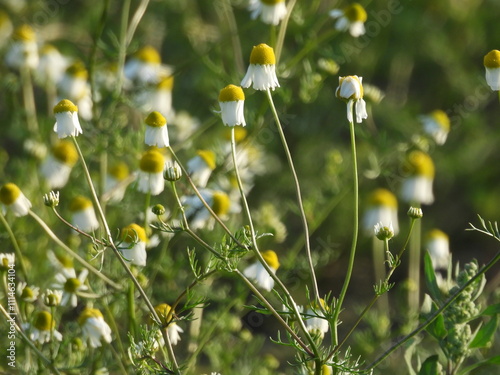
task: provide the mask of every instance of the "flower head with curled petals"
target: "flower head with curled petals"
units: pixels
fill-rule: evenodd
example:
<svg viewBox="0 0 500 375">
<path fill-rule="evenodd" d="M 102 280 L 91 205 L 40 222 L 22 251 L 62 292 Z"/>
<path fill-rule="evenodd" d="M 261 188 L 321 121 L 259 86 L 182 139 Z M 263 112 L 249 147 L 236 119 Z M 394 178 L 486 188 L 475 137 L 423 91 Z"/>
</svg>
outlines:
<svg viewBox="0 0 500 375">
<path fill-rule="evenodd" d="M 102 346 L 102 339 L 109 344 L 112 340 L 111 333 L 111 329 L 108 324 L 104 320 L 104 318 L 101 312 L 97 309 L 87 307 L 83 311 L 79 317 L 78 322 L 82 329 L 82 332 L 85 339 L 89 341 L 90 347 L 95 348 Z"/>
<path fill-rule="evenodd" d="M 59 138 L 65 138 L 69 136 L 77 136 L 82 133 L 82 129 L 78 117 L 78 108 L 74 103 L 67 99 L 63 99 L 54 107 L 53 111 L 56 118 L 56 122 L 54 126 L 54 130 L 58 135 Z"/>
<path fill-rule="evenodd" d="M 278 25 L 281 20 L 285 17 L 287 13 L 287 9 L 284 0 L 251 0 L 248 8 L 251 13 L 251 18 L 255 19 L 260 16 L 261 21 L 267 24 Z"/>
<path fill-rule="evenodd" d="M 486 79 L 488 84 L 492 90 L 496 91 L 500 91 L 500 50 L 493 50 L 484 56 L 484 64 L 486 72 Z"/>
<path fill-rule="evenodd" d="M 234 126 L 238 125 L 245 126 L 246 124 L 244 116 L 244 104 L 245 96 L 241 87 L 236 86 L 231 84 L 227 86 L 221 90 L 218 98 L 221 111 L 221 115 L 223 123 L 228 126 Z"/>
<path fill-rule="evenodd" d="M 24 195 L 17 185 L 11 183 L 7 183 L 0 188 L 0 201 L 5 208 L 9 208 L 14 214 L 17 217 L 23 216 L 27 215 L 31 207 L 31 202 Z"/>
<path fill-rule="evenodd" d="M 274 90 L 277 87 L 279 87 L 279 83 L 277 78 L 275 69 L 276 59 L 273 48 L 263 43 L 253 47 L 250 57 L 250 64 L 245 76 L 241 82 L 241 86 L 244 88 L 248 88 L 253 82 L 253 89 L 264 91 L 270 89 Z"/>
<path fill-rule="evenodd" d="M 138 191 L 145 193 L 149 193 L 153 195 L 159 195 L 164 189 L 163 169 L 165 164 L 165 158 L 160 152 L 152 148 L 144 153 L 140 161 L 140 169 L 138 177 Z"/>
<path fill-rule="evenodd" d="M 354 37 L 358 37 L 365 34 L 365 28 L 364 24 L 367 19 L 367 14 L 365 9 L 358 3 L 354 3 L 342 9 L 335 9 L 330 11 L 329 14 L 332 18 L 336 19 L 335 29 L 341 31 L 347 31 Z"/>
<path fill-rule="evenodd" d="M 169 147 L 169 140 L 167 128 L 167 121 L 163 115 L 157 111 L 153 111 L 146 117 L 145 122 L 146 126 L 145 137 L 145 143 L 150 146 L 165 147 Z"/>
<path fill-rule="evenodd" d="M 274 280 L 263 265 L 258 261 L 256 261 L 245 269 L 243 273 L 248 278 L 254 280 L 257 284 L 259 286 L 265 290 L 271 291 L 274 286 Z M 273 273 L 277 273 L 276 272 L 280 265 L 277 254 L 272 250 L 267 250 L 262 253 L 262 256 L 267 264 L 270 268 Z"/>
<path fill-rule="evenodd" d="M 336 90 L 336 97 L 347 102 L 347 118 L 349 122 L 353 122 L 353 109 L 356 114 L 356 122 L 360 123 L 368 117 L 366 110 L 366 103 L 363 98 L 364 93 L 362 83 L 362 77 L 358 77 L 356 74 L 351 76 L 339 77 L 339 85 Z"/>
</svg>

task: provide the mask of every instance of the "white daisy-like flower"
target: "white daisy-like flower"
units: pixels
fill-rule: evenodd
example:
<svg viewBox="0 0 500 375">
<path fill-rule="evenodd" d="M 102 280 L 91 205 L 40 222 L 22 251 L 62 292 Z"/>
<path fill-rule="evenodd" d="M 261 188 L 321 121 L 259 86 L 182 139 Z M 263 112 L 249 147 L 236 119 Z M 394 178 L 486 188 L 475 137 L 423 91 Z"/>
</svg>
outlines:
<svg viewBox="0 0 500 375">
<path fill-rule="evenodd" d="M 398 217 L 398 204 L 396 196 L 393 193 L 386 189 L 381 188 L 373 191 L 368 198 L 367 209 L 363 218 L 363 228 L 368 235 L 373 235 L 373 229 L 376 224 L 380 223 L 384 226 L 392 225 L 395 236 L 399 232 Z"/>
<path fill-rule="evenodd" d="M 250 0 L 248 8 L 251 13 L 251 18 L 255 19 L 260 16 L 260 18 L 263 22 L 267 24 L 278 25 L 281 20 L 285 17 L 287 13 L 287 9 L 284 0 Z"/>
<path fill-rule="evenodd" d="M 54 114 L 56 118 L 56 122 L 54 126 L 54 130 L 58 135 L 59 138 L 65 138 L 69 136 L 77 136 L 82 133 L 82 129 L 78 117 L 78 107 L 74 103 L 66 99 L 62 99 L 54 108 Z"/>
<path fill-rule="evenodd" d="M 253 47 L 250 57 L 250 64 L 245 76 L 241 82 L 241 86 L 244 88 L 248 88 L 253 82 L 253 88 L 256 90 L 266 90 L 270 89 L 274 90 L 275 88 L 280 86 L 277 78 L 275 69 L 276 59 L 273 48 L 263 43 Z"/>
<path fill-rule="evenodd" d="M 243 90 L 239 87 L 231 84 L 227 86 L 221 90 L 218 99 L 221 110 L 221 115 L 223 123 L 228 126 L 234 126 L 238 125 L 245 126 L 246 124 L 244 116 L 244 104 L 245 96 Z"/>
<path fill-rule="evenodd" d="M 380 240 L 390 240 L 394 235 L 395 234 L 394 229 L 392 223 L 387 224 L 389 225 L 385 225 L 381 222 L 374 225 L 374 235 Z"/>
<path fill-rule="evenodd" d="M 305 324 L 309 332 L 316 334 L 322 338 L 327 333 L 329 329 L 329 325 L 327 320 L 323 318 L 325 314 L 321 310 L 319 306 L 310 306 L 307 311 L 307 315 L 313 315 L 310 317 L 306 318 Z M 322 307 L 325 308 L 323 299 L 320 299 L 320 303 L 324 306 Z"/>
<path fill-rule="evenodd" d="M 336 97 L 347 102 L 347 118 L 349 122 L 353 122 L 353 108 L 356 114 L 356 122 L 360 124 L 364 118 L 365 120 L 368 116 L 366 109 L 366 103 L 363 98 L 364 93 L 362 83 L 362 77 L 358 77 L 356 74 L 351 76 L 339 77 L 339 85 L 336 90 Z"/>
<path fill-rule="evenodd" d="M 15 254 L 13 253 L 0 253 L 0 270 L 7 270 L 11 267 L 15 265 Z"/>
<path fill-rule="evenodd" d="M 145 229 L 137 224 L 133 223 L 121 229 L 121 243 L 119 249 L 126 261 L 130 264 L 143 267 L 146 265 L 147 256 L 146 247 L 148 241 Z"/>
<path fill-rule="evenodd" d="M 440 110 L 435 110 L 427 115 L 420 116 L 420 120 L 423 125 L 425 133 L 431 136 L 438 145 L 443 145 L 446 141 L 448 134 L 450 130 L 450 120 L 448 116 L 444 111 Z"/>
<path fill-rule="evenodd" d="M 57 48 L 50 44 L 44 44 L 40 51 L 40 60 L 35 72 L 37 80 L 43 84 L 55 85 L 61 80 L 65 73 L 65 72 L 69 65 L 69 59 L 61 54 L 57 49 Z"/>
<path fill-rule="evenodd" d="M 216 155 L 214 151 L 208 150 L 198 150 L 197 155 L 190 159 L 187 163 L 187 171 L 193 181 L 197 186 L 202 188 L 206 187 L 213 170 L 216 168 Z"/>
<path fill-rule="evenodd" d="M 35 302 L 37 299 L 39 295 L 39 287 L 33 286 L 28 286 L 26 282 L 22 281 L 18 283 L 17 288 L 17 294 L 21 300 L 22 300 L 26 302 Z"/>
<path fill-rule="evenodd" d="M 84 340 L 89 342 L 90 347 L 94 348 L 101 347 L 103 340 L 109 344 L 112 340 L 111 333 L 111 329 L 107 323 L 106 323 L 102 314 L 98 309 L 90 308 L 86 307 L 83 311 L 79 317 L 78 322 L 82 329 L 83 336 Z"/>
<path fill-rule="evenodd" d="M 164 116 L 160 113 L 156 111 L 153 111 L 146 117 L 145 122 L 146 126 L 145 137 L 145 143 L 150 146 L 165 147 L 169 147 L 169 138 L 167 128 L 167 122 Z"/>
<path fill-rule="evenodd" d="M 5 57 L 6 63 L 9 67 L 17 69 L 24 67 L 31 69 L 35 69 L 39 62 L 38 48 L 37 44 L 35 31 L 28 25 L 25 24 L 18 27 L 14 32 L 12 36 L 12 42 L 9 49 L 8 49 Z"/>
<path fill-rule="evenodd" d="M 426 243 L 426 247 L 432 260 L 433 266 L 435 270 L 447 270 L 450 258 L 449 241 L 449 237 L 445 233 L 438 229 L 433 229 L 427 234 Z"/>
<path fill-rule="evenodd" d="M 205 207 L 197 195 L 187 196 L 181 198 L 183 206 L 185 206 L 185 212 L 188 219 L 190 228 L 194 230 L 204 228 L 208 230 L 213 229 L 215 221 L 208 210 Z M 216 191 L 207 189 L 203 189 L 199 191 L 201 195 L 217 216 L 224 219 L 230 210 L 231 202 L 229 197 L 224 191 Z"/>
<path fill-rule="evenodd" d="M 154 84 L 158 82 L 158 78 L 161 71 L 161 58 L 159 53 L 153 46 L 145 46 L 136 52 L 126 63 L 124 67 L 124 74 L 127 79 L 143 84 L 153 83 Z"/>
<path fill-rule="evenodd" d="M 493 91 L 500 91 L 500 50 L 493 50 L 484 56 L 484 62 L 486 78 L 487 83 Z"/>
<path fill-rule="evenodd" d="M 49 312 L 45 311 L 40 311 L 35 314 L 33 320 L 33 324 L 24 327 L 29 331 L 29 335 L 30 339 L 37 343 L 42 344 L 50 342 L 52 336 L 53 340 L 62 341 L 62 334 L 55 329 L 56 323 L 53 317 Z"/>
<path fill-rule="evenodd" d="M 82 196 L 78 196 L 73 198 L 69 208 L 72 213 L 72 224 L 79 229 L 85 232 L 91 232 L 96 230 L 99 226 L 99 222 L 97 219 L 95 211 L 91 200 Z"/>
<path fill-rule="evenodd" d="M 256 284 L 264 290 L 271 291 L 274 286 L 274 280 L 264 267 L 259 261 L 257 261 L 247 267 L 243 272 L 246 277 L 256 282 Z M 273 273 L 276 273 L 280 265 L 277 254 L 272 250 L 269 250 L 262 252 L 262 256 Z"/>
<path fill-rule="evenodd" d="M 172 104 L 172 93 L 174 78 L 171 74 L 160 75 L 158 83 L 142 88 L 134 97 L 134 100 L 138 106 L 145 112 L 158 111 L 168 118 L 170 123 L 175 116 L 175 111 Z"/>
<path fill-rule="evenodd" d="M 88 81 L 89 74 L 83 63 L 78 60 L 68 67 L 57 85 L 59 94 L 63 97 L 73 101 L 78 108 L 80 117 L 86 120 L 92 120 L 92 107 L 93 105 L 90 84 Z"/>
<path fill-rule="evenodd" d="M 61 141 L 54 145 L 50 154 L 42 164 L 40 170 L 48 185 L 49 189 L 60 188 L 65 186 L 69 178 L 72 169 L 78 159 L 78 153 L 74 144 L 70 141 Z"/>
<path fill-rule="evenodd" d="M 175 313 L 171 308 L 171 306 L 165 303 L 155 306 L 155 310 L 158 316 L 163 327 L 162 328 L 166 327 L 168 335 L 172 344 L 172 345 L 176 345 L 181 339 L 180 333 L 182 333 L 183 329 L 177 325 L 174 321 L 174 317 Z"/>
<path fill-rule="evenodd" d="M 432 188 L 435 172 L 434 164 L 429 155 L 421 151 L 416 150 L 409 153 L 407 158 L 405 167 L 410 175 L 402 182 L 401 193 L 401 197 L 403 200 L 412 204 L 432 204 L 434 201 L 434 197 Z"/>
<path fill-rule="evenodd" d="M 88 287 L 84 284 L 88 274 L 88 269 L 83 269 L 77 277 L 74 269 L 67 269 L 65 268 L 59 273 L 55 275 L 56 282 L 52 284 L 52 287 L 63 291 L 63 297 L 62 295 L 61 305 L 64 306 L 68 305 L 72 307 L 77 307 L 77 295 L 79 292 L 88 290 Z"/>
<path fill-rule="evenodd" d="M 57 290 L 47 289 L 42 294 L 41 299 L 46 306 L 53 307 L 58 306 L 61 304 L 63 295 L 63 291 L 61 290 Z"/>
<path fill-rule="evenodd" d="M 164 189 L 165 182 L 163 178 L 163 170 L 165 163 L 165 157 L 158 151 L 153 149 L 145 152 L 140 161 L 140 169 L 138 175 L 137 189 L 143 193 L 149 193 L 154 196 L 160 194 Z"/>
<path fill-rule="evenodd" d="M 4 209 L 9 208 L 13 212 L 14 216 L 18 217 L 27 215 L 31 207 L 31 202 L 24 195 L 17 185 L 11 183 L 7 183 L 0 188 L 0 201 Z"/>
<path fill-rule="evenodd" d="M 130 175 L 128 165 L 124 162 L 118 162 L 110 167 L 106 176 L 105 185 L 105 191 L 107 199 L 111 202 L 118 202 L 122 200 L 125 194 L 128 183 L 129 185 L 128 178 Z"/>
<path fill-rule="evenodd" d="M 354 37 L 358 37 L 365 34 L 365 29 L 364 24 L 367 19 L 367 14 L 365 9 L 358 3 L 354 3 L 342 9 L 335 9 L 330 11 L 329 14 L 331 17 L 337 20 L 335 24 L 335 29 L 341 31 L 348 31 Z"/>
</svg>

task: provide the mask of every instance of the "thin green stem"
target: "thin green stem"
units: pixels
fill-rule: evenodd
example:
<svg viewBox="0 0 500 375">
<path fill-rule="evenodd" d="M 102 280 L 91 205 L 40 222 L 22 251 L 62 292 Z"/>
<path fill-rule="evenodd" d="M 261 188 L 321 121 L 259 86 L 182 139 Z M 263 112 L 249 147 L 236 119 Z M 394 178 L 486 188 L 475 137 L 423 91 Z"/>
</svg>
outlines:
<svg viewBox="0 0 500 375">
<path fill-rule="evenodd" d="M 23 97 L 24 107 L 26 112 L 28 129 L 33 133 L 31 134 L 39 138 L 40 138 L 35 101 L 33 90 L 33 86 L 30 69 L 24 65 L 20 70 L 21 76 Z"/>
<path fill-rule="evenodd" d="M 142 297 L 154 319 L 157 323 L 161 322 L 150 300 L 146 294 L 135 276 L 134 276 L 127 263 L 123 258 L 120 252 L 114 243 L 113 238 L 99 201 L 87 166 L 82 152 L 74 135 L 72 138 L 80 158 L 85 176 L 89 186 L 93 200 L 97 208 L 98 213 L 104 227 L 108 243 L 121 265 L 123 267 Z M 173 349 L 168 333 L 162 329 L 161 331 L 166 345 L 170 361 L 171 361 L 176 374 L 180 374 L 180 370 Z"/>
<path fill-rule="evenodd" d="M 149 228 L 148 221 L 148 215 L 150 208 L 151 196 L 151 192 L 148 191 L 145 196 L 144 216 L 144 229 L 149 236 L 151 229 Z"/>
<path fill-rule="evenodd" d="M 14 234 L 9 224 L 0 209 L 0 220 L 4 226 L 10 238 L 15 251 L 16 257 L 19 263 L 21 271 L 24 277 L 26 282 L 28 283 L 28 275 L 21 250 Z"/>
<path fill-rule="evenodd" d="M 319 358 L 319 353 L 315 343 L 309 333 L 296 304 L 287 288 L 275 274 L 275 270 L 271 269 L 260 252 L 256 240 L 256 235 L 251 214 L 244 191 L 237 163 L 236 152 L 236 144 L 234 132 L 234 126 L 231 129 L 231 145 L 234 168 L 241 197 L 243 205 L 243 209 L 247 217 L 249 224 L 254 253 L 263 267 L 265 268 L 267 272 L 273 279 L 287 298 L 289 300 L 298 322 L 307 339 L 311 346 L 315 356 L 315 358 Z"/>
<path fill-rule="evenodd" d="M 351 149 L 353 184 L 353 192 L 354 196 L 353 203 L 353 219 L 352 228 L 353 232 L 350 252 L 347 270 L 343 285 L 336 304 L 333 317 L 332 338 L 333 346 L 336 346 L 338 341 L 337 331 L 338 319 L 347 291 L 349 285 L 353 270 L 358 237 L 359 225 L 359 187 L 357 167 L 357 157 L 355 137 L 355 130 L 353 121 L 349 122 L 350 127 Z M 353 103 L 351 99 L 348 105 L 350 105 L 350 110 L 353 111 Z"/>
<path fill-rule="evenodd" d="M 36 346 L 26 335 L 18 325 L 15 320 L 11 317 L 5 309 L 1 303 L 0 305 L 0 310 L 5 317 L 9 324 L 15 327 L 15 329 L 22 338 L 26 343 L 35 353 L 41 361 L 45 363 L 48 368 L 56 375 L 62 375 L 59 371 L 52 362 L 52 361 L 45 357 L 45 356 Z"/>
<path fill-rule="evenodd" d="M 377 237 L 373 235 L 372 238 L 372 257 L 374 269 L 375 279 L 375 283 L 379 283 L 381 281 L 386 279 L 386 270 L 385 261 L 386 253 L 388 250 L 388 241 L 380 241 Z M 385 292 L 384 294 L 380 296 L 380 301 L 378 306 L 380 309 L 380 311 L 390 319 L 390 309 L 388 296 Z"/>
<path fill-rule="evenodd" d="M 124 80 L 123 73 L 123 66 L 124 68 L 128 44 L 127 45 L 129 14 L 130 10 L 131 0 L 124 0 L 123 3 L 120 22 L 120 31 L 119 46 L 117 62 L 117 77 L 115 89 L 115 96 L 120 96 L 123 85 Z"/>
<path fill-rule="evenodd" d="M 244 75 L 245 71 L 245 68 L 240 40 L 237 23 L 234 16 L 233 7 L 231 4 L 230 0 L 224 0 L 222 4 L 223 4 L 223 10 L 227 23 L 227 27 L 228 27 L 232 45 L 233 46 L 234 60 L 237 70 L 240 75 Z"/>
<path fill-rule="evenodd" d="M 421 249 L 421 219 L 415 225 L 414 230 L 410 239 L 408 273 L 408 317 L 410 321 L 418 310 L 419 306 L 420 279 Z"/>
<path fill-rule="evenodd" d="M 304 236 L 305 246 L 309 269 L 313 288 L 314 297 L 319 307 L 322 306 L 320 299 L 319 293 L 310 246 L 309 230 L 307 220 L 301 195 L 301 191 L 298 177 L 296 172 L 291 154 L 275 107 L 270 90 L 268 88 L 266 91 L 267 96 L 275 121 L 285 153 L 287 158 L 288 164 L 292 174 L 296 193 L 296 197 L 300 213 L 300 216 L 304 232 Z"/>
<path fill-rule="evenodd" d="M 135 310 L 135 291 L 134 284 L 132 280 L 130 280 L 127 298 L 128 307 L 129 321 L 129 329 L 133 337 L 136 338 L 137 332 L 137 322 Z"/>
<path fill-rule="evenodd" d="M 293 9 L 295 5 L 297 0 L 292 0 L 288 3 L 287 8 L 287 13 L 283 20 L 281 22 L 280 28 L 278 34 L 275 48 L 276 64 L 277 65 L 281 56 L 281 54 L 283 46 L 289 20 Z"/>
<path fill-rule="evenodd" d="M 74 258 L 86 268 L 91 272 L 113 288 L 118 290 L 122 290 L 121 286 L 110 279 L 90 264 L 84 259 L 70 248 L 66 244 L 60 240 L 57 236 L 50 228 L 40 217 L 30 210 L 29 214 L 44 230 L 51 239 L 55 242 L 67 253 Z"/>
<path fill-rule="evenodd" d="M 136 30 L 142 18 L 145 13 L 149 3 L 149 0 L 142 0 L 138 6 L 133 16 L 132 17 L 126 33 L 126 47 L 130 44 L 132 40 Z"/>
<path fill-rule="evenodd" d="M 494 258 L 493 258 L 479 270 L 477 274 L 473 276 L 470 280 L 461 287 L 438 309 L 423 323 L 402 339 L 399 341 L 386 351 L 366 368 L 367 371 L 374 369 L 393 352 L 410 340 L 413 337 L 421 332 L 430 324 L 445 310 L 457 299 L 464 290 L 475 282 L 486 272 L 500 260 L 500 252 L 497 252 Z"/>
</svg>

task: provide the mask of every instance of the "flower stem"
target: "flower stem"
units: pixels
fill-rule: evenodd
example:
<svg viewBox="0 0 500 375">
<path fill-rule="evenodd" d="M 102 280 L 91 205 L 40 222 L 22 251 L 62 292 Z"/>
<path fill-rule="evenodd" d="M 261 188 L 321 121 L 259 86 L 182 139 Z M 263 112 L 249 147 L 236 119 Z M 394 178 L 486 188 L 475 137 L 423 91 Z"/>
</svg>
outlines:
<svg viewBox="0 0 500 375">
<path fill-rule="evenodd" d="M 28 129 L 32 132 L 32 135 L 38 136 L 38 139 L 40 135 L 35 102 L 33 91 L 33 85 L 31 77 L 31 73 L 29 67 L 23 66 L 20 71 L 21 75 L 22 86 L 24 107 L 26 112 Z"/>
<path fill-rule="evenodd" d="M 275 48 L 273 49 L 275 50 L 276 62 L 278 63 L 280 58 L 284 42 L 284 40 L 286 33 L 288 22 L 290 18 L 293 9 L 295 5 L 297 0 L 291 0 L 288 4 L 287 9 L 287 13 L 283 20 L 281 22 L 280 28 L 279 30 Z"/>
<path fill-rule="evenodd" d="M 276 124 L 282 143 L 293 178 L 296 192 L 296 197 L 298 204 L 301 219 L 304 232 L 305 246 L 309 268 L 313 289 L 314 297 L 319 307 L 321 305 L 318 287 L 312 257 L 310 246 L 309 232 L 307 220 L 303 205 L 300 186 L 298 178 L 287 142 L 274 104 L 270 90 L 267 88 L 266 93 Z"/>
<path fill-rule="evenodd" d="M 21 270 L 26 282 L 28 283 L 28 275 L 25 264 L 23 258 L 21 250 L 14 234 L 11 228 L 3 214 L 0 209 L 0 220 L 4 226 L 10 238 L 15 251 L 16 257 L 19 263 Z"/>
<path fill-rule="evenodd" d="M 410 239 L 408 271 L 408 317 L 410 321 L 418 311 L 419 305 L 420 279 L 420 266 L 421 262 L 420 258 L 421 252 L 421 220 L 418 220 L 415 224 L 413 233 Z"/>
<path fill-rule="evenodd" d="M 333 317 L 332 338 L 333 347 L 337 345 L 338 341 L 337 331 L 338 319 L 347 291 L 353 271 L 357 242 L 359 227 L 359 199 L 358 190 L 359 188 L 357 168 L 357 156 L 355 138 L 355 134 L 354 121 L 349 121 L 350 128 L 351 148 L 353 183 L 353 192 L 354 196 L 353 203 L 353 221 L 352 226 L 353 230 L 351 246 L 347 271 L 341 291 L 336 304 Z M 351 102 L 350 110 L 353 111 L 352 100 Z"/>
</svg>

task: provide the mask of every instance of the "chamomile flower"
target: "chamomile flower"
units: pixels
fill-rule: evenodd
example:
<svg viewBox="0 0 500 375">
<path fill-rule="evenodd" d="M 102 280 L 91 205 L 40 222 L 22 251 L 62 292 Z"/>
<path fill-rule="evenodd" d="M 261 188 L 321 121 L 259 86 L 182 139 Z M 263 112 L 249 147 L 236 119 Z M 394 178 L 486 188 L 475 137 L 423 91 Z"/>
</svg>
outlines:
<svg viewBox="0 0 500 375">
<path fill-rule="evenodd" d="M 450 258 L 449 241 L 449 237 L 442 231 L 438 229 L 433 229 L 427 234 L 426 243 L 426 247 L 431 257 L 434 269 L 437 270 L 444 270 L 448 268 Z"/>
<path fill-rule="evenodd" d="M 109 344 L 112 340 L 111 333 L 111 329 L 105 321 L 103 316 L 101 312 L 97 309 L 87 307 L 83 311 L 78 318 L 78 322 L 82 329 L 83 336 L 84 340 L 88 341 L 91 348 L 101 347 L 103 340 Z"/>
<path fill-rule="evenodd" d="M 72 213 L 72 224 L 79 229 L 85 232 L 90 232 L 94 231 L 99 227 L 99 223 L 97 219 L 93 205 L 91 200 L 82 196 L 78 196 L 73 198 L 69 208 Z"/>
<path fill-rule="evenodd" d="M 90 85 L 88 81 L 89 73 L 82 62 L 77 61 L 68 66 L 57 86 L 60 96 L 68 99 L 74 102 L 79 107 L 79 114 L 83 119 L 88 120 L 92 119 L 92 105 L 93 107 Z"/>
<path fill-rule="evenodd" d="M 257 285 L 267 291 L 271 291 L 274 286 L 274 280 L 264 267 L 258 260 L 247 267 L 243 272 L 246 277 L 256 282 Z M 262 256 L 267 264 L 271 269 L 272 273 L 276 273 L 280 265 L 277 254 L 272 250 L 269 250 L 262 252 Z"/>
<path fill-rule="evenodd" d="M 54 130 L 58 135 L 59 138 L 65 138 L 69 136 L 77 136 L 82 133 L 82 129 L 78 117 L 78 107 L 74 103 L 67 99 L 63 99 L 55 106 L 53 110 L 56 118 L 56 122 L 54 126 Z"/>
<path fill-rule="evenodd" d="M 365 9 L 358 3 L 354 3 L 342 9 L 334 9 L 329 12 L 329 16 L 337 20 L 335 24 L 335 29 L 341 31 L 347 31 L 354 37 L 358 37 L 365 34 L 365 28 L 364 24 L 367 19 L 367 14 Z"/>
<path fill-rule="evenodd" d="M 9 208 L 17 218 L 18 217 L 27 215 L 31 206 L 31 202 L 24 195 L 17 185 L 11 183 L 7 183 L 0 188 L 0 202 L 2 203 L 3 209 Z"/>
<path fill-rule="evenodd" d="M 227 86 L 221 90 L 218 98 L 221 111 L 221 115 L 223 123 L 228 126 L 234 126 L 239 125 L 244 126 L 246 125 L 244 115 L 244 104 L 245 96 L 243 90 L 239 87 L 231 84 Z"/>
<path fill-rule="evenodd" d="M 373 235 L 373 229 L 376 224 L 380 223 L 384 226 L 392 225 L 392 227 L 395 235 L 399 232 L 397 209 L 398 211 L 398 204 L 396 196 L 387 189 L 380 188 L 373 191 L 369 196 L 367 204 L 367 209 L 363 218 L 363 226 L 367 234 Z"/>
<path fill-rule="evenodd" d="M 146 250 L 147 238 L 145 229 L 134 223 L 124 227 L 121 231 L 121 244 L 119 249 L 127 262 L 134 265 L 144 267 L 146 264 L 147 254 Z"/>
<path fill-rule="evenodd" d="M 35 69 L 39 62 L 38 48 L 37 44 L 35 31 L 28 25 L 25 24 L 18 27 L 14 32 L 12 36 L 12 42 L 9 49 L 8 49 L 5 57 L 7 65 L 12 68 L 19 69 L 23 67 L 31 69 Z"/>
<path fill-rule="evenodd" d="M 27 302 L 35 302 L 37 299 L 39 295 L 39 287 L 33 286 L 28 286 L 26 282 L 22 281 L 18 283 L 17 288 L 17 294 L 22 301 Z"/>
<path fill-rule="evenodd" d="M 145 152 L 140 161 L 140 170 L 138 174 L 138 181 L 137 188 L 140 192 L 149 193 L 152 195 L 159 195 L 164 189 L 163 169 L 165 164 L 165 157 L 158 151 L 153 149 Z"/>
<path fill-rule="evenodd" d="M 374 225 L 374 233 L 377 238 L 382 241 L 389 240 L 395 235 L 394 229 L 392 223 L 387 224 L 389 225 L 384 225 L 384 224 L 380 222 Z"/>
<path fill-rule="evenodd" d="M 40 60 L 35 72 L 37 80 L 44 85 L 50 84 L 51 85 L 56 85 L 62 78 L 69 65 L 69 59 L 61 54 L 56 47 L 50 44 L 44 44 L 40 51 Z"/>
<path fill-rule="evenodd" d="M 267 24 L 278 25 L 281 20 L 285 17 L 287 13 L 287 9 L 284 0 L 251 0 L 248 8 L 251 12 L 251 18 L 255 19 L 260 16 L 260 18 L 263 22 Z"/>
<path fill-rule="evenodd" d="M 307 315 L 311 316 L 306 319 L 306 326 L 309 332 L 319 336 L 319 337 L 323 338 L 328 331 L 329 327 L 328 321 L 324 318 L 324 314 L 320 307 L 315 302 L 307 309 Z M 320 299 L 320 302 L 323 308 L 326 308 L 323 299 Z"/>
<path fill-rule="evenodd" d="M 124 67 L 124 74 L 127 79 L 143 84 L 152 83 L 157 83 L 159 74 L 161 70 L 161 58 L 159 53 L 153 46 L 145 46 L 137 51 L 126 63 Z"/>
<path fill-rule="evenodd" d="M 409 175 L 402 183 L 401 194 L 402 199 L 407 202 L 419 204 L 432 204 L 434 201 L 434 197 L 432 188 L 435 171 L 434 163 L 433 162 L 429 155 L 421 151 L 416 150 L 409 153 L 406 160 L 405 167 Z"/>
<path fill-rule="evenodd" d="M 423 125 L 425 133 L 431 136 L 438 145 L 443 145 L 446 141 L 448 134 L 450 130 L 450 120 L 448 116 L 444 111 L 440 110 L 435 110 L 427 115 L 420 116 L 420 120 Z"/>
<path fill-rule="evenodd" d="M 197 195 L 185 196 L 181 200 L 186 209 L 185 212 L 188 219 L 190 228 L 194 230 L 203 228 L 210 230 L 214 228 L 215 221 L 208 210 L 205 207 Z M 228 213 L 230 211 L 231 203 L 229 196 L 223 191 L 217 191 L 206 189 L 200 191 L 201 195 L 217 216 L 224 218 Z"/>
<path fill-rule="evenodd" d="M 60 305 L 62 300 L 63 292 L 62 290 L 55 290 L 47 289 L 42 294 L 41 299 L 46 306 L 51 307 L 59 306 Z"/>
<path fill-rule="evenodd" d="M 485 68 L 486 79 L 487 83 L 493 91 L 500 91 L 500 50 L 493 50 L 484 56 L 484 60 L 483 60 Z"/>
<path fill-rule="evenodd" d="M 158 316 L 163 327 L 166 327 L 168 335 L 172 344 L 172 345 L 176 345 L 181 339 L 180 333 L 182 333 L 183 329 L 177 325 L 174 321 L 174 317 L 175 313 L 172 309 L 170 305 L 163 303 L 155 307 L 155 310 Z"/>
<path fill-rule="evenodd" d="M 78 154 L 75 145 L 70 141 L 60 141 L 52 148 L 51 152 L 41 166 L 40 172 L 46 180 L 49 187 L 49 189 L 57 188 L 61 188 L 65 186 L 69 178 L 72 169 L 78 159 Z"/>
<path fill-rule="evenodd" d="M 349 122 L 353 122 L 353 108 L 356 114 L 356 122 L 360 124 L 364 118 L 365 120 L 368 116 L 366 109 L 366 103 L 363 98 L 364 93 L 362 83 L 362 77 L 358 77 L 356 74 L 351 76 L 339 77 L 339 85 L 336 90 L 336 97 L 346 102 L 347 104 L 347 118 Z"/>
<path fill-rule="evenodd" d="M 5 271 L 15 264 L 15 254 L 13 253 L 0 253 L 0 271 Z"/>
<path fill-rule="evenodd" d="M 134 96 L 134 100 L 141 109 L 146 112 L 157 111 L 166 116 L 170 121 L 174 118 L 175 114 L 172 103 L 172 92 L 174 81 L 173 75 L 169 74 L 165 74 L 158 77 L 158 82 L 143 88 Z"/>
<path fill-rule="evenodd" d="M 55 329 L 56 323 L 52 315 L 47 311 L 38 311 L 34 316 L 32 324 L 28 326 L 29 335 L 30 339 L 37 343 L 42 344 L 50 342 L 51 338 L 52 338 L 58 341 L 62 341 L 62 334 Z"/>
<path fill-rule="evenodd" d="M 206 187 L 213 170 L 216 168 L 216 155 L 214 151 L 208 150 L 198 150 L 197 155 L 190 159 L 187 163 L 187 171 L 194 183 L 198 186 L 202 188 Z"/>
<path fill-rule="evenodd" d="M 244 88 L 248 88 L 253 82 L 253 89 L 262 91 L 270 89 L 274 90 L 275 88 L 280 86 L 276 74 L 275 68 L 276 60 L 273 48 L 263 43 L 253 47 L 250 57 L 250 64 L 245 76 L 241 82 L 241 86 Z"/>
<path fill-rule="evenodd" d="M 146 117 L 145 122 L 146 126 L 145 137 L 145 143 L 150 146 L 165 147 L 169 147 L 169 140 L 167 128 L 167 122 L 164 116 L 160 113 L 156 111 L 153 111 Z"/>
<path fill-rule="evenodd" d="M 52 284 L 52 287 L 63 291 L 63 294 L 61 302 L 61 306 L 66 306 L 77 307 L 77 295 L 79 292 L 88 290 L 88 287 L 84 284 L 88 274 L 88 269 L 83 269 L 77 277 L 74 269 L 64 269 L 63 272 L 59 273 L 55 275 L 56 282 Z"/>
<path fill-rule="evenodd" d="M 128 165 L 124 162 L 119 162 L 112 165 L 108 170 L 106 177 L 105 186 L 105 190 L 107 199 L 111 202 L 118 202 L 122 200 L 125 194 L 128 185 L 127 180 L 130 175 Z"/>
</svg>

